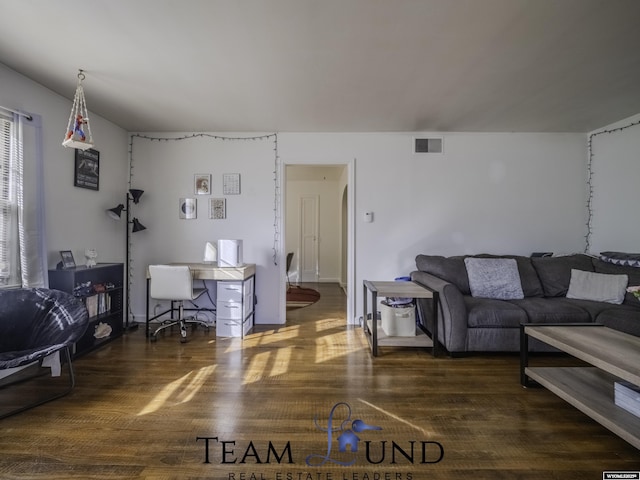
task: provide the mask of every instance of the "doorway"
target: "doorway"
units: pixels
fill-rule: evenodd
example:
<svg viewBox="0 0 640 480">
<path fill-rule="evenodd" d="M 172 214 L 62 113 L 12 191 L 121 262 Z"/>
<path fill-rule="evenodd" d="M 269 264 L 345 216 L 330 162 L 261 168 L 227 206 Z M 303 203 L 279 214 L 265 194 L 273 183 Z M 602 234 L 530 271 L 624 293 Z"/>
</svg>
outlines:
<svg viewBox="0 0 640 480">
<path fill-rule="evenodd" d="M 353 288 L 349 288 L 349 280 L 353 275 L 353 240 L 351 212 L 353 200 L 350 196 L 349 184 L 352 179 L 354 168 L 353 164 L 283 164 L 283 256 L 290 252 L 294 254 L 288 276 L 292 284 L 306 282 L 336 283 L 347 293 L 347 323 L 352 323 L 353 313 Z"/>
</svg>

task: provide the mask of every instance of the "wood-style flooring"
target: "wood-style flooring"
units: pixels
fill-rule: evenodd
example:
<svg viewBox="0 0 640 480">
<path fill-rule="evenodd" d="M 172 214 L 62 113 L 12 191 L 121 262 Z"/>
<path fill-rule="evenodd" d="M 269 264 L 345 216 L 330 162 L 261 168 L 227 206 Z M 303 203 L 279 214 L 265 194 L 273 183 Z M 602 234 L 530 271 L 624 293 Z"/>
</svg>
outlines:
<svg viewBox="0 0 640 480">
<path fill-rule="evenodd" d="M 336 284 L 320 284 L 321 300 L 310 307 L 287 312 L 287 326 L 262 327 L 245 338 L 219 338 L 198 328 L 183 345 L 177 330 L 150 344 L 142 328 L 74 361 L 78 385 L 68 396 L 0 421 L 0 479 L 198 479 L 265 480 L 602 479 L 604 471 L 640 471 L 640 452 L 544 388 L 521 388 L 518 355 L 475 355 L 461 358 L 431 357 L 430 350 L 382 348 L 380 357 L 372 358 L 361 329 L 345 325 L 345 295 Z M 542 362 L 563 361 L 552 356 L 533 359 Z"/>
</svg>

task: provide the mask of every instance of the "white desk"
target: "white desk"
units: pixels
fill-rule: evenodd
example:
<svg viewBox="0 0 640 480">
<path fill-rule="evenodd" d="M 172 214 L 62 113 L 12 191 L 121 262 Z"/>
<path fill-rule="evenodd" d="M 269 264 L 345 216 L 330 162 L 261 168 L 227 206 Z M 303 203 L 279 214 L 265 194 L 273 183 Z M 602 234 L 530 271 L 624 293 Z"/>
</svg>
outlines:
<svg viewBox="0 0 640 480">
<path fill-rule="evenodd" d="M 186 263 L 174 262 L 167 265 L 188 265 L 195 280 L 215 280 L 217 285 L 216 335 L 221 336 L 238 336 L 242 337 L 254 326 L 256 297 L 255 294 L 255 274 L 256 268 L 255 264 L 245 264 L 239 267 L 220 267 L 215 263 Z M 177 310 L 171 302 L 171 308 L 150 318 L 149 313 L 149 290 L 150 276 L 147 269 L 146 302 L 146 336 L 149 336 L 149 323 L 167 313 L 173 314 Z"/>
</svg>

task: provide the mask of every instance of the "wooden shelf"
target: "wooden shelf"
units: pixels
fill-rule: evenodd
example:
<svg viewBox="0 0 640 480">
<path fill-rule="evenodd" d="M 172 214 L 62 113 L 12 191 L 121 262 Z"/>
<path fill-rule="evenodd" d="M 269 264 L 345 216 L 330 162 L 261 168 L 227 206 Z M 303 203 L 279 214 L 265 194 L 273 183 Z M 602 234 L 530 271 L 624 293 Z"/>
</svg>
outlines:
<svg viewBox="0 0 640 480">
<path fill-rule="evenodd" d="M 382 347 L 386 346 L 407 347 L 433 347 L 433 340 L 424 332 L 420 328 L 416 327 L 416 336 L 388 336 L 382 328 L 380 319 L 377 322 L 377 328 L 378 346 Z M 371 337 L 371 319 L 367 319 L 367 328 L 365 332 L 368 337 Z"/>
<path fill-rule="evenodd" d="M 558 396 L 640 450 L 640 418 L 615 405 L 614 396 L 614 382 L 620 379 L 595 367 L 530 367 L 525 369 L 525 373 L 531 378 Z"/>
</svg>

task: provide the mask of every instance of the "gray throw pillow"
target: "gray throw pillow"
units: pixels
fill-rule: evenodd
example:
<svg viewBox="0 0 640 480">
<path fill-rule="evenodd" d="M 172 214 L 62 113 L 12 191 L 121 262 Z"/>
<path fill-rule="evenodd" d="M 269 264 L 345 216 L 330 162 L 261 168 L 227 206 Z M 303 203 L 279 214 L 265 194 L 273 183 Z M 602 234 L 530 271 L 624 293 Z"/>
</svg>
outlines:
<svg viewBox="0 0 640 480">
<path fill-rule="evenodd" d="M 612 275 L 572 269 L 570 283 L 568 291 L 566 295 L 567 298 L 588 300 L 604 302 L 616 304 L 620 304 L 624 301 L 628 280 L 628 275 Z"/>
<path fill-rule="evenodd" d="M 467 257 L 465 261 L 471 293 L 472 297 L 488 298 L 504 300 L 523 299 L 524 296 L 516 260 L 503 258 L 477 258 Z"/>
</svg>

